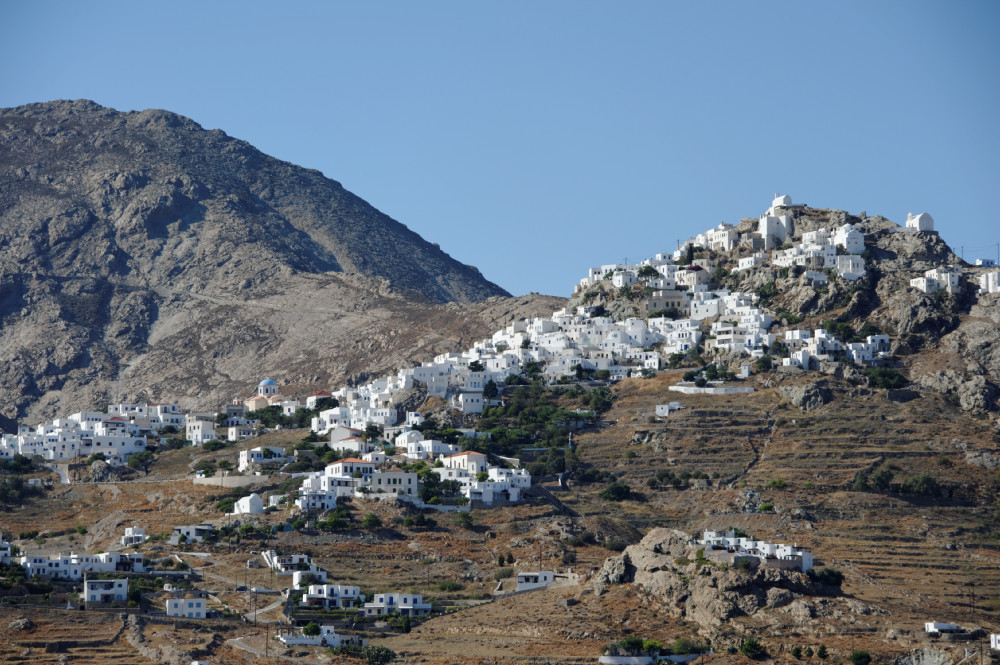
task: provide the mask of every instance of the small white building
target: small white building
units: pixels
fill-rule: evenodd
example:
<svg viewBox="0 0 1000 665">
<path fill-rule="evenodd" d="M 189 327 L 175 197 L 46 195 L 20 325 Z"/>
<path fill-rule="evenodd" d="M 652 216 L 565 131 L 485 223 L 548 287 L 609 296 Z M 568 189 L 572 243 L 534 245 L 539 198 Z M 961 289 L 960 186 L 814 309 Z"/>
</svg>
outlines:
<svg viewBox="0 0 1000 665">
<path fill-rule="evenodd" d="M 120 541 L 123 547 L 134 546 L 144 542 L 149 538 L 142 527 L 133 526 L 131 527 L 126 527 L 125 534 Z"/>
<path fill-rule="evenodd" d="M 992 272 L 979 275 L 980 294 L 996 293 L 1000 293 L 1000 272 Z"/>
<path fill-rule="evenodd" d="M 947 633 L 960 632 L 958 624 L 932 621 L 932 622 L 925 622 L 925 632 L 930 634 L 933 633 Z"/>
<path fill-rule="evenodd" d="M 555 575 L 553 571 L 539 571 L 537 572 L 523 572 L 518 574 L 516 591 L 518 592 L 545 588 L 554 581 Z"/>
<path fill-rule="evenodd" d="M 380 593 L 374 595 L 373 601 L 365 603 L 363 613 L 367 616 L 381 616 L 397 612 L 402 616 L 420 616 L 428 614 L 431 609 L 431 605 L 423 602 L 421 595 L 401 593 Z"/>
<path fill-rule="evenodd" d="M 929 231 L 934 231 L 934 221 L 930 214 L 926 213 L 922 213 L 915 215 L 909 212 L 905 224 L 906 229 L 910 231 L 924 232 Z"/>
<path fill-rule="evenodd" d="M 82 601 L 88 604 L 108 604 L 116 602 L 123 602 L 127 601 L 128 579 L 86 579 L 83 591 L 80 595 Z"/>
<path fill-rule="evenodd" d="M 253 465 L 257 465 L 265 463 L 279 463 L 285 461 L 285 449 L 280 447 L 257 447 L 252 449 L 240 451 L 237 471 L 243 472 L 249 469 Z"/>
<path fill-rule="evenodd" d="M 318 585 L 309 585 L 307 593 L 303 595 L 300 605 L 305 606 L 318 606 L 327 609 L 345 609 L 353 607 L 358 603 L 361 596 L 360 587 L 336 584 L 322 584 Z"/>
<path fill-rule="evenodd" d="M 257 493 L 253 493 L 245 497 L 238 499 L 234 504 L 234 511 L 230 515 L 251 515 L 262 514 L 264 510 L 263 500 Z"/>
<path fill-rule="evenodd" d="M 207 600 L 203 597 L 198 597 L 193 594 L 186 594 L 182 597 L 174 598 L 168 598 L 166 601 L 166 615 L 169 617 L 177 617 L 203 619 L 207 617 Z"/>
<path fill-rule="evenodd" d="M 183 542 L 190 543 L 199 543 L 204 541 L 213 532 L 214 528 L 211 524 L 198 524 L 200 525 L 178 526 L 174 528 L 168 543 L 176 545 Z"/>
<path fill-rule="evenodd" d="M 297 633 L 289 633 L 279 632 L 277 636 L 278 640 L 287 645 L 307 645 L 333 647 L 337 647 L 341 646 L 341 638 L 336 634 L 334 625 L 321 625 L 319 634 L 314 636 L 306 636 L 301 631 Z"/>
</svg>

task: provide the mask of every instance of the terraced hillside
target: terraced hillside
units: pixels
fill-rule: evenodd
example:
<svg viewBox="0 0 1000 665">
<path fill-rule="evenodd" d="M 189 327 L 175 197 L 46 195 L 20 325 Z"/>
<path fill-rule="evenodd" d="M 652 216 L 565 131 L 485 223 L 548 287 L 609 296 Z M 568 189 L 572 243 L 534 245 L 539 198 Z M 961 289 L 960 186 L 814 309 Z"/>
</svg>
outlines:
<svg viewBox="0 0 1000 665">
<path fill-rule="evenodd" d="M 819 562 L 846 572 L 845 592 L 893 611 L 894 620 L 917 625 L 927 616 L 951 616 L 995 626 L 1000 619 L 1000 603 L 988 590 L 1000 582 L 996 503 L 1000 486 L 995 469 L 999 439 L 991 422 L 965 414 L 938 393 L 921 394 L 905 402 L 890 401 L 885 393 L 833 377 L 795 372 L 754 378 L 758 391 L 750 395 L 686 396 L 666 390 L 679 375 L 625 381 L 617 389 L 619 397 L 608 416 L 615 424 L 602 431 L 579 436 L 577 453 L 583 463 L 611 470 L 645 498 L 616 504 L 598 498 L 602 484 L 573 484 L 559 499 L 579 514 L 611 513 L 634 524 L 659 524 L 688 530 L 742 528 L 756 536 L 811 546 Z M 812 411 L 802 411 L 783 398 L 780 387 L 824 381 L 832 401 Z M 684 489 L 646 486 L 664 467 L 675 473 L 699 470 L 711 477 Z M 904 491 L 908 480 L 922 474 L 931 476 L 940 488 L 937 496 L 924 496 Z M 650 423 L 654 405 L 678 400 L 686 408 Z"/>
</svg>

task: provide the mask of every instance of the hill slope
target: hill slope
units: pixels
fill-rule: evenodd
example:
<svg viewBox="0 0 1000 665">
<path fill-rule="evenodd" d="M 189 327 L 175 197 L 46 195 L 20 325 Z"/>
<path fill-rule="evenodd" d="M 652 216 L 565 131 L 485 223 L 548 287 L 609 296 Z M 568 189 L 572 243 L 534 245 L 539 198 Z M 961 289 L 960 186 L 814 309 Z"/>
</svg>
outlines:
<svg viewBox="0 0 1000 665">
<path fill-rule="evenodd" d="M 446 303 L 471 304 L 508 293 L 319 173 L 276 160 L 218 130 L 207 131 L 185 117 L 159 110 L 123 113 L 86 101 L 61 101 L 0 110 L 0 312 L 4 341 L 2 378 L 5 425 L 30 413 L 34 417 L 100 404 L 104 399 L 145 389 L 152 398 L 188 398 L 188 406 L 230 398 L 266 373 L 286 382 L 309 384 L 338 381 L 361 368 L 381 372 L 428 351 L 453 350 L 452 345 L 421 344 L 421 335 L 453 339 L 488 335 L 496 324 L 469 327 L 485 309 L 474 305 L 469 321 Z M 378 350 L 377 361 L 356 362 Z"/>
</svg>

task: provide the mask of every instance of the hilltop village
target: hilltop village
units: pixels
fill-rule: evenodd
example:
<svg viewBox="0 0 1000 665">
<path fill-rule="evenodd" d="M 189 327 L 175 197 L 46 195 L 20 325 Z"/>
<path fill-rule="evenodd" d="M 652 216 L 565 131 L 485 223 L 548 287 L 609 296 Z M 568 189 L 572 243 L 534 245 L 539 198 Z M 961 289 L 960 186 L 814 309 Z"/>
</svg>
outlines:
<svg viewBox="0 0 1000 665">
<path fill-rule="evenodd" d="M 778 369 L 792 376 L 847 366 L 877 377 L 894 362 L 895 339 L 870 325 L 860 330 L 798 327 L 803 318 L 776 305 L 773 280 L 746 291 L 726 286 L 774 271 L 817 293 L 839 284 L 847 291 L 869 275 L 869 243 L 859 225 L 848 223 L 796 232 L 795 215 L 804 208 L 779 195 L 755 223 L 721 224 L 641 262 L 594 266 L 579 282 L 568 305 L 545 317 L 516 321 L 461 352 L 448 353 L 363 384 L 321 390 L 307 396 L 286 395 L 277 381 L 265 377 L 251 395 L 239 395 L 216 411 L 191 411 L 173 403 L 115 403 L 100 411 L 81 411 L 0 437 L 0 461 L 12 468 L 31 467 L 31 459 L 59 473 L 61 483 L 113 481 L 122 470 L 143 471 L 160 451 L 193 447 L 212 452 L 243 443 L 237 460 L 192 469 L 193 483 L 236 489 L 219 500 L 225 516 L 175 527 L 157 539 L 139 522 L 123 529 L 117 551 L 58 554 L 28 552 L 34 534 L 0 535 L 0 564 L 28 579 L 79 582 L 79 591 L 66 602 L 90 609 L 139 606 L 151 617 L 203 620 L 231 617 L 231 607 L 188 581 L 189 563 L 175 553 L 138 551 L 154 542 L 179 548 L 216 544 L 261 527 L 270 535 L 306 527 L 336 531 L 347 522 L 346 502 L 394 504 L 410 511 L 408 527 L 448 514 L 470 525 L 470 511 L 508 509 L 522 505 L 543 472 L 560 489 L 573 476 L 565 467 L 536 461 L 573 453 L 575 430 L 602 428 L 608 388 L 626 379 L 652 378 L 664 370 L 687 369 L 682 380 L 668 387 L 681 398 L 752 394 L 754 375 Z M 329 572 L 306 553 L 262 549 L 244 562 L 247 569 L 262 568 L 280 579 L 260 594 L 275 594 L 287 623 L 275 637 L 286 646 L 368 648 L 371 635 L 353 629 L 355 621 L 413 620 L 454 611 L 387 579 L 375 590 Z M 758 539 L 738 530 L 705 530 L 698 536 L 674 533 L 672 559 L 685 583 L 691 566 L 700 575 L 757 570 L 762 594 L 769 598 L 830 586 L 838 573 L 814 569 L 814 553 L 807 547 Z M 485 419 L 497 417 L 530 386 L 571 387 L 589 402 L 554 414 L 560 431 L 543 446 L 525 433 L 515 446 L 501 446 L 499 428 L 483 426 Z M 974 286 L 978 297 L 1000 292 L 1000 273 L 993 262 L 982 258 L 975 266 L 939 265 L 908 278 L 914 292 L 953 297 Z M 578 583 L 573 557 L 563 554 L 564 568 L 543 567 L 540 552 L 535 566 L 506 571 L 487 600 L 519 597 L 526 592 Z M 934 234 L 934 220 L 924 212 L 879 233 Z M 654 662 L 647 649 L 629 649 L 619 643 L 602 656 L 602 662 Z M 251 441 L 288 430 L 309 432 L 299 445 L 283 446 Z M 679 401 L 657 405 L 649 420 L 667 419 L 685 406 Z M 596 579 L 625 581 L 624 567 L 606 564 Z M 259 493 L 239 490 L 261 479 L 282 478 L 278 486 Z M 285 515 L 285 525 L 254 526 L 256 516 Z M 383 526 L 373 508 L 361 522 L 367 530 Z M 152 577 L 172 580 L 155 588 L 133 582 Z M 958 630 L 957 624 L 931 622 L 936 633 Z M 609 475 L 608 498 L 622 487 Z M 241 616 L 255 622 L 259 608 Z"/>
</svg>

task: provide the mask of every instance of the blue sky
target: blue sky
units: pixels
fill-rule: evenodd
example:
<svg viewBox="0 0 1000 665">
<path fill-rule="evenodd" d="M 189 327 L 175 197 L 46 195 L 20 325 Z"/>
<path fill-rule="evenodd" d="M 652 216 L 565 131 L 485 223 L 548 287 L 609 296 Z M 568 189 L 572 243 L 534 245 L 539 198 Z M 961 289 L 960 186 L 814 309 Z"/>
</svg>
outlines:
<svg viewBox="0 0 1000 665">
<path fill-rule="evenodd" d="M 932 213 L 942 236 L 967 258 L 996 257 L 1000 226 L 993 212 L 1000 187 L 1000 19 L 996 2 L 598 2 L 549 0 L 502 2 L 56 2 L 20 0 L 0 4 L 0 107 L 54 99 L 86 98 L 122 110 L 164 107 L 248 141 L 270 155 L 321 171 L 511 292 L 568 295 L 590 265 L 649 257 L 714 224 L 760 214 L 777 191 L 814 206 L 880 214 L 902 223 L 908 211 Z"/>
</svg>

